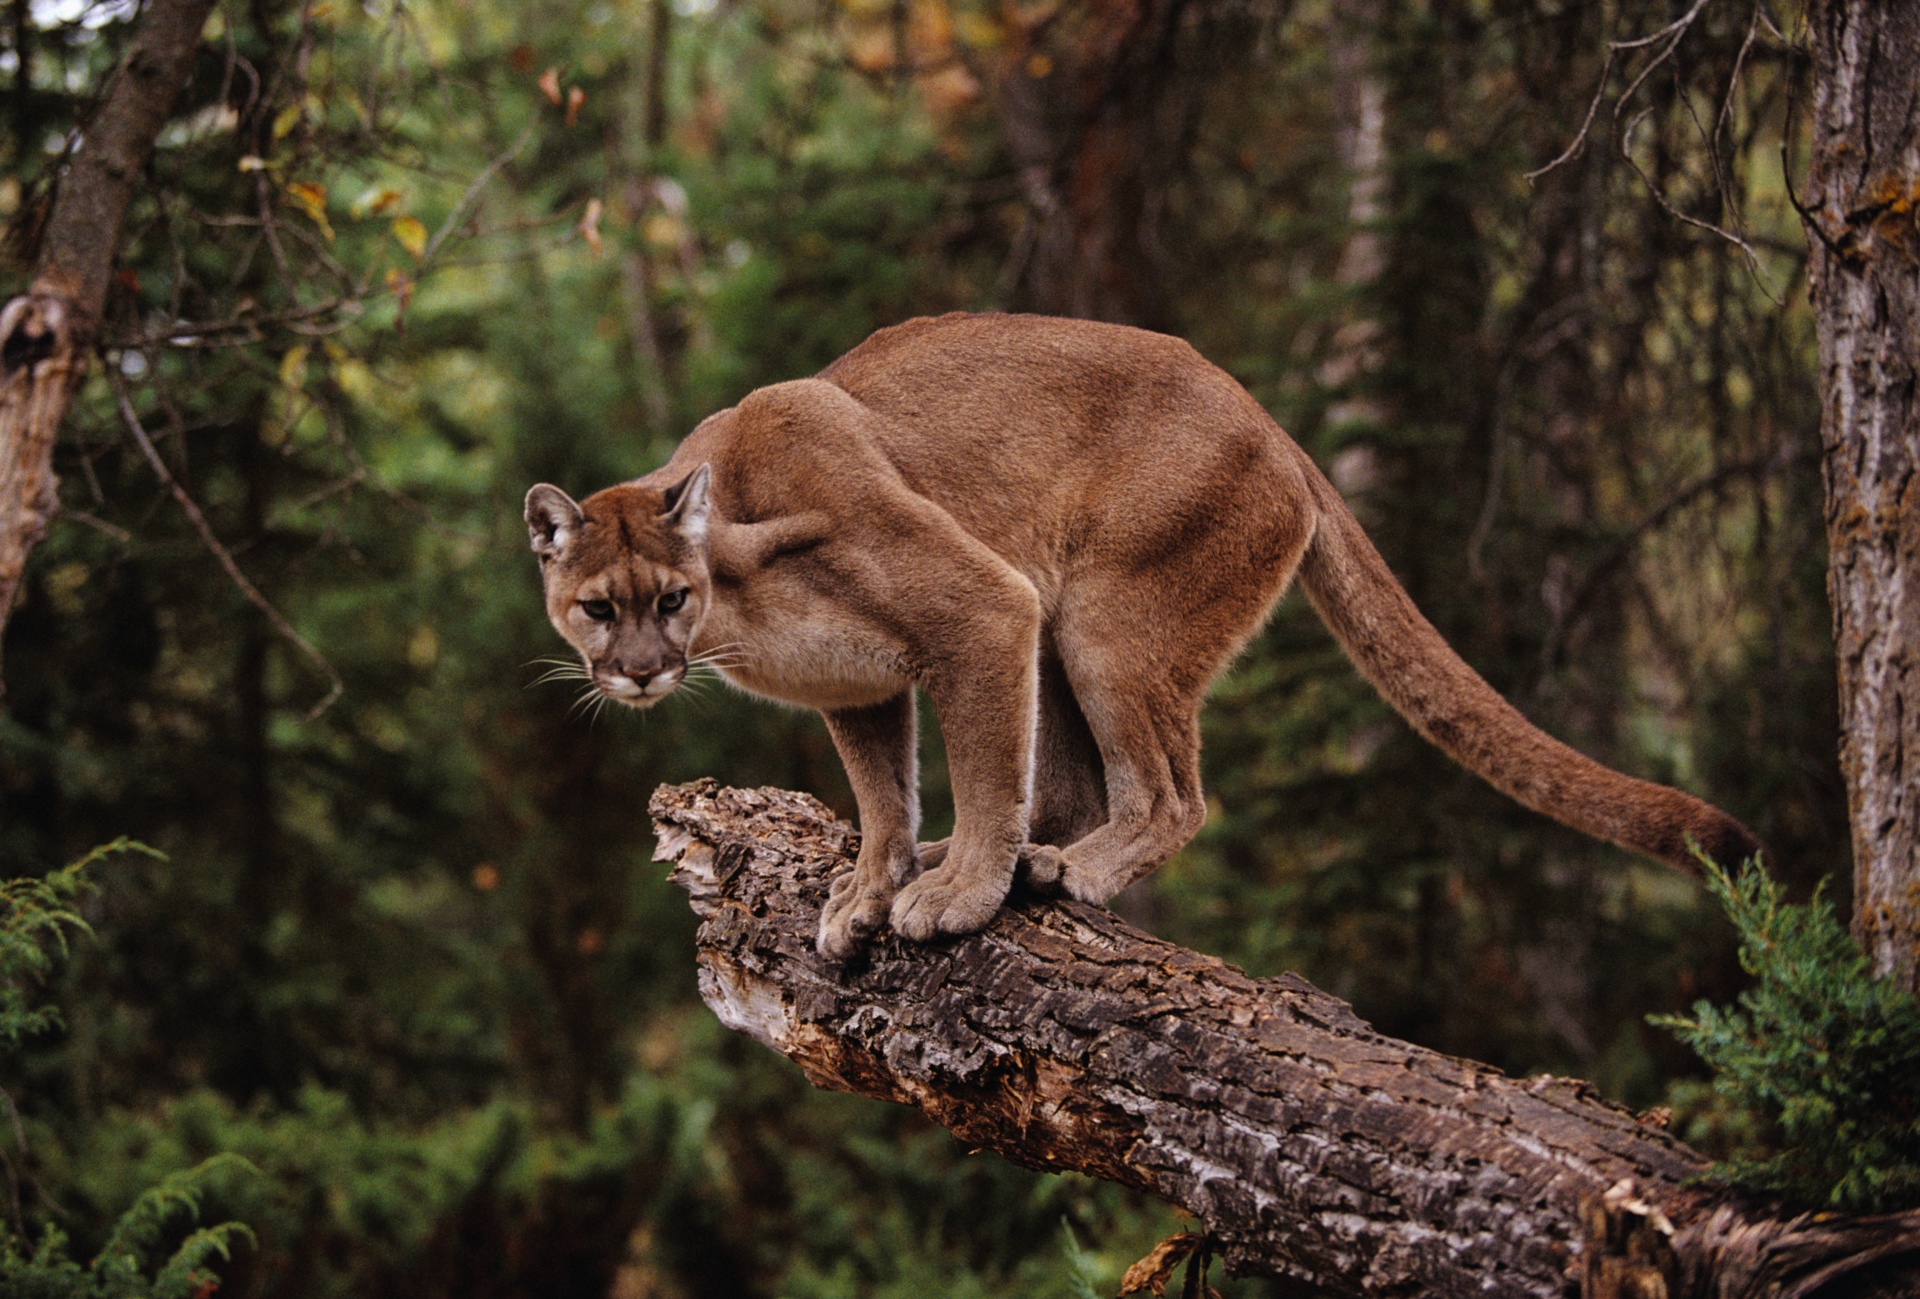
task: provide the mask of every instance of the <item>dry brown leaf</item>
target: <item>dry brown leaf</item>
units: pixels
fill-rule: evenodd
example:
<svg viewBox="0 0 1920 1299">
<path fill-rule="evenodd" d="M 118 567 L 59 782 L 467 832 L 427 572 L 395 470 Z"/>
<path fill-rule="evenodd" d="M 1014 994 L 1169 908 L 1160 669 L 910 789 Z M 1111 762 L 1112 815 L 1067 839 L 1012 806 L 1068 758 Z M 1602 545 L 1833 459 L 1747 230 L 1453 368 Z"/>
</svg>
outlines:
<svg viewBox="0 0 1920 1299">
<path fill-rule="evenodd" d="M 1158 1243 L 1149 1254 L 1132 1265 L 1124 1274 L 1118 1294 L 1123 1297 L 1149 1290 L 1158 1299 L 1164 1299 L 1166 1284 L 1174 1268 L 1200 1248 L 1206 1238 L 1200 1233 L 1180 1232 Z"/>
<path fill-rule="evenodd" d="M 588 200 L 582 216 L 576 228 L 582 236 L 595 256 L 599 256 L 604 245 L 598 228 L 603 214 L 603 206 L 600 199 L 593 198 Z"/>
</svg>

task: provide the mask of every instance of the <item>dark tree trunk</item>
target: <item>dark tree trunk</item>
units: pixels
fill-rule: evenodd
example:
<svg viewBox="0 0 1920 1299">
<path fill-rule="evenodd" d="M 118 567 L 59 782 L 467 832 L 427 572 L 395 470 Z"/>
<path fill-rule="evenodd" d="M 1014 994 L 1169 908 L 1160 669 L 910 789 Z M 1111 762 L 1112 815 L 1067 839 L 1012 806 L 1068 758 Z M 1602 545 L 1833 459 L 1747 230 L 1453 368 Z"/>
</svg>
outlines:
<svg viewBox="0 0 1920 1299">
<path fill-rule="evenodd" d="M 60 180 L 40 242 L 34 278 L 28 293 L 10 301 L 0 313 L 0 638 L 3 634 L 31 551 L 43 537 L 58 504 L 51 456 L 57 432 L 85 370 L 89 347 L 103 309 L 125 209 L 151 157 L 155 141 L 186 78 L 214 0 L 150 0 L 127 55 L 92 119 L 83 127 L 81 144 Z"/>
<path fill-rule="evenodd" d="M 1855 868 L 1854 928 L 1876 969 L 1920 990 L 1920 656 L 1920 333 L 1920 8 L 1862 0 L 1817 0 L 1809 14 L 1815 85 L 1813 150 L 1806 204 L 1811 247 L 1811 279 L 1820 349 L 1829 569 L 1839 673 L 1842 769 L 1848 789 Z"/>
<path fill-rule="evenodd" d="M 812 951 L 819 909 L 832 875 L 850 868 L 858 834 L 804 794 L 723 789 L 709 782 L 657 790 L 651 805 L 661 847 L 701 918 L 699 986 L 721 1020 L 795 1060 L 815 1085 L 911 1104 L 967 1142 L 1039 1170 L 1075 1169 L 1161 1196 L 1198 1216 L 1232 1271 L 1299 1278 L 1332 1295 L 1691 1297 L 1913 1294 L 1920 1285 L 1920 1213 L 1873 1219 L 1786 1217 L 1688 1185 L 1706 1161 L 1570 1079 L 1525 1080 L 1378 1035 L 1343 1003 L 1291 976 L 1264 980 L 1131 929 L 1107 911 L 1077 903 L 1017 903 L 978 936 L 922 946 L 884 936 L 856 969 L 835 969 Z"/>
<path fill-rule="evenodd" d="M 1185 59 L 1211 60 L 1233 15 L 1217 0 L 1070 0 L 1041 12 L 1007 6 L 1000 12 L 1010 24 L 1005 45 L 986 70 L 1003 138 L 1023 183 L 1028 212 L 1015 252 L 1015 298 L 1022 309 L 1163 329 L 1172 328 L 1168 258 L 1157 240 L 1161 209 L 1182 164 L 1198 112 L 1206 70 L 1182 67 Z"/>
</svg>

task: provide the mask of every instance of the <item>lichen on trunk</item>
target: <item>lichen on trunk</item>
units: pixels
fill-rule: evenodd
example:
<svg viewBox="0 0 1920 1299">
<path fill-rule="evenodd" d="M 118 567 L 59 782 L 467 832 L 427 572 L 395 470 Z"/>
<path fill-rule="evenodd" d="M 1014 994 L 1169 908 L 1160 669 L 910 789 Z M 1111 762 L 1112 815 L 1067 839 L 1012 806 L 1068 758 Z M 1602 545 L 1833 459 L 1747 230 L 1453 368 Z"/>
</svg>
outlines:
<svg viewBox="0 0 1920 1299">
<path fill-rule="evenodd" d="M 1910 774 L 1920 767 L 1920 669 L 1913 648 L 1920 639 L 1920 501 L 1914 497 L 1920 461 L 1920 141 L 1920 12 L 1909 5 L 1823 0 L 1810 8 L 1808 23 L 1814 67 L 1813 151 L 1804 209 L 1810 244 L 1810 278 L 1819 342 L 1829 575 L 1839 676 L 1842 769 L 1847 784 L 1854 856 L 1854 928 L 1878 974 L 1890 974 L 1920 992 L 1920 786 Z"/>
</svg>

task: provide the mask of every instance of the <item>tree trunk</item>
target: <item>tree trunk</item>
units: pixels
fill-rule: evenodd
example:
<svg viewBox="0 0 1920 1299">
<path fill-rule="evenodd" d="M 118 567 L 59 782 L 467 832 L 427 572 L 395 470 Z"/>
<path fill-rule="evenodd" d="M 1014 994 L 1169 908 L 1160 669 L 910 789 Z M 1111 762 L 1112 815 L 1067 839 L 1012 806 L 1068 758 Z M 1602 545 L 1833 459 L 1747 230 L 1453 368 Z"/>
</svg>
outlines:
<svg viewBox="0 0 1920 1299">
<path fill-rule="evenodd" d="M 1860 0 L 1819 0 L 1810 10 L 1815 86 L 1813 150 L 1805 212 L 1811 243 L 1811 280 L 1820 349 L 1829 567 L 1839 674 L 1842 770 L 1847 783 L 1855 864 L 1854 929 L 1878 973 L 1890 973 L 1920 991 L 1920 723 L 1920 478 L 1920 102 L 1920 9 Z"/>
<path fill-rule="evenodd" d="M 57 185 L 29 291 L 0 308 L 0 638 L 4 633 L 31 551 L 43 537 L 58 506 L 52 456 L 57 432 L 82 377 L 104 304 L 125 209 L 151 157 L 157 137 L 186 78 L 214 0 L 150 0 L 127 55 Z"/>
<path fill-rule="evenodd" d="M 815 1085 L 911 1104 L 967 1142 L 1035 1169 L 1075 1169 L 1157 1195 L 1197 1215 L 1232 1271 L 1297 1278 L 1331 1295 L 1760 1297 L 1914 1294 L 1920 1283 L 1920 1213 L 1869 1219 L 1779 1215 L 1687 1184 L 1707 1166 L 1701 1156 L 1568 1079 L 1522 1080 L 1379 1035 L 1340 1002 L 1292 976 L 1264 980 L 1137 932 L 1103 909 L 1066 901 L 1011 905 L 980 935 L 921 946 L 884 935 L 856 967 L 840 970 L 815 955 L 813 938 L 830 877 L 851 867 L 859 836 L 804 794 L 724 789 L 706 781 L 657 790 L 651 803 L 660 849 L 699 915 L 699 989 L 722 1021 L 795 1060 Z"/>
<path fill-rule="evenodd" d="M 1232 16 L 1214 0 L 1077 0 L 1041 10 L 1004 6 L 1005 43 L 985 68 L 1003 137 L 1026 194 L 1027 222 L 1016 247 L 1016 300 L 1023 309 L 1165 330 L 1172 326 L 1167 257 L 1158 242 L 1160 211 L 1189 147 L 1203 77 L 1181 75 L 1181 44 L 1211 47 Z"/>
</svg>

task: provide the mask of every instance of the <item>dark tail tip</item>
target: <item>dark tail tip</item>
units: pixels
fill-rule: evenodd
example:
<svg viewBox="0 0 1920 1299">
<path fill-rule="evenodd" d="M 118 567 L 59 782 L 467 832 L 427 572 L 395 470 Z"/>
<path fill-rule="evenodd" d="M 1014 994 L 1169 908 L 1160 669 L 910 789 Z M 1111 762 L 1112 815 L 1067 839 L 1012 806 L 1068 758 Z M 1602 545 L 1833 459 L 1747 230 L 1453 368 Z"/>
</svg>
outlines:
<svg viewBox="0 0 1920 1299">
<path fill-rule="evenodd" d="M 1760 839 L 1737 820 L 1716 811 L 1713 821 L 1696 829 L 1688 836 L 1691 848 L 1724 870 L 1734 871 L 1750 859 L 1763 859 L 1767 856 L 1765 846 Z M 1697 858 L 1689 862 L 1689 870 L 1696 875 L 1700 873 L 1700 864 Z"/>
</svg>

